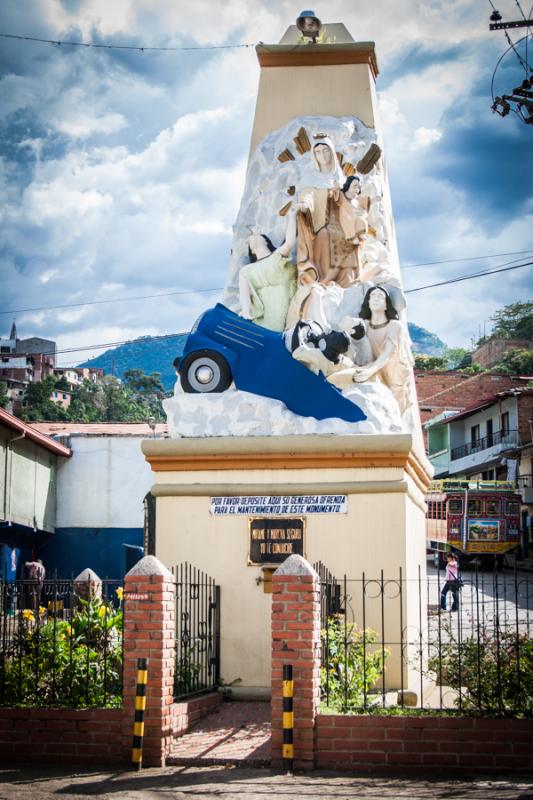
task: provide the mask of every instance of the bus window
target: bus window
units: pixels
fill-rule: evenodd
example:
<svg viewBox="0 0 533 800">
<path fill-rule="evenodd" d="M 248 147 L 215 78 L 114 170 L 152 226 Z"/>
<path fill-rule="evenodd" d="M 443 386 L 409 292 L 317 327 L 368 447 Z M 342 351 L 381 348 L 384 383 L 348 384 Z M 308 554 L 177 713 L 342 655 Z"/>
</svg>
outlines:
<svg viewBox="0 0 533 800">
<path fill-rule="evenodd" d="M 516 501 L 508 501 L 507 504 L 507 512 L 509 516 L 518 516 L 519 514 L 519 503 Z"/>
<path fill-rule="evenodd" d="M 500 512 L 500 499 L 486 499 L 486 514 L 489 516 L 499 516 Z"/>
<path fill-rule="evenodd" d="M 448 513 L 455 515 L 463 515 L 463 502 L 462 498 L 458 498 L 452 497 L 454 498 L 449 498 L 448 503 Z"/>
<path fill-rule="evenodd" d="M 482 498 L 473 498 L 468 500 L 468 517 L 472 516 L 474 517 L 482 515 Z"/>
</svg>

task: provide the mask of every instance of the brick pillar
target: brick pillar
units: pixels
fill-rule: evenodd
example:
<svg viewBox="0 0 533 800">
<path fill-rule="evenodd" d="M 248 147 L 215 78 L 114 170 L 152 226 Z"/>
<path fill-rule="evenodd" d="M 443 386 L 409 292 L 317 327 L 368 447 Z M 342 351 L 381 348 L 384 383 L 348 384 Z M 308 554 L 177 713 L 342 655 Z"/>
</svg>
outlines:
<svg viewBox="0 0 533 800">
<path fill-rule="evenodd" d="M 175 643 L 175 587 L 173 575 L 153 556 L 146 556 L 137 563 L 125 577 L 124 596 L 125 609 L 124 626 L 124 655 L 123 726 L 125 746 L 131 748 L 133 733 L 137 663 L 138 658 L 148 658 L 148 677 L 143 756 L 143 763 L 148 766 L 163 766 L 171 744 Z"/>
<path fill-rule="evenodd" d="M 294 694 L 294 766 L 303 769 L 314 768 L 314 728 L 320 702 L 320 588 L 318 575 L 307 561 L 298 555 L 291 555 L 273 574 L 272 627 L 272 766 L 279 767 L 282 763 L 282 679 L 283 665 L 290 664 L 293 668 Z"/>
</svg>

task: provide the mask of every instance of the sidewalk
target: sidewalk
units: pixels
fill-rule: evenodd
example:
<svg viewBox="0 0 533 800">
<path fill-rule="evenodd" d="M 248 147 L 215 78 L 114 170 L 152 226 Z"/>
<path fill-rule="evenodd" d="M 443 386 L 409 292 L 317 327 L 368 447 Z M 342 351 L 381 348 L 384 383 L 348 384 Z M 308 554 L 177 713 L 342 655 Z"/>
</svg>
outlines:
<svg viewBox="0 0 533 800">
<path fill-rule="evenodd" d="M 176 740 L 170 756 L 167 760 L 168 765 L 203 766 L 218 765 L 225 766 L 229 765 L 255 767 L 270 765 L 271 716 L 270 703 L 264 702 L 225 702 L 211 714 L 198 722 L 187 733 Z"/>
<path fill-rule="evenodd" d="M 361 800 L 386 800 L 396 798 L 409 800 L 533 800 L 533 782 L 518 777 L 500 778 L 479 778 L 455 780 L 443 776 L 439 781 L 427 776 L 412 777 L 354 776 L 321 772 L 290 777 L 264 769 L 246 769 L 225 767 L 146 769 L 139 772 L 60 767 L 18 767 L 0 769 L 0 800 L 80 800 L 95 796 L 107 800 L 170 800 L 203 800 L 207 798 L 222 797 L 226 800 L 264 800 L 267 796 L 282 800 Z"/>
</svg>

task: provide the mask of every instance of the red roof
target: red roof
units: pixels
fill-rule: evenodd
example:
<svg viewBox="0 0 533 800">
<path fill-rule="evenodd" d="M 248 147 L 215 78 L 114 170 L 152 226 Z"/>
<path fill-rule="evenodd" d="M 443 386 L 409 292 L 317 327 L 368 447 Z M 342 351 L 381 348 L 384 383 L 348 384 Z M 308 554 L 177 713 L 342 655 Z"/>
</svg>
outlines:
<svg viewBox="0 0 533 800">
<path fill-rule="evenodd" d="M 533 395 L 533 388 L 521 388 L 519 389 L 511 389 L 496 394 L 476 404 L 466 408 L 458 414 L 445 418 L 442 422 L 448 424 L 468 417 L 493 405 L 499 401 L 511 396 L 519 397 Z"/>
<path fill-rule="evenodd" d="M 34 423 L 34 427 L 41 432 L 49 435 L 66 437 L 80 435 L 107 436 L 141 436 L 145 438 L 152 438 L 154 434 L 158 437 L 168 434 L 167 423 L 157 423 L 154 432 L 147 423 L 109 423 L 99 422 L 95 423 L 65 422 L 57 421 L 55 422 L 44 422 Z"/>
<path fill-rule="evenodd" d="M 0 408 L 0 424 L 10 428 L 23 436 L 48 450 L 58 455 L 65 457 L 70 457 L 72 453 L 71 449 L 57 442 L 49 436 L 34 427 L 22 421 L 5 410 Z"/>
</svg>

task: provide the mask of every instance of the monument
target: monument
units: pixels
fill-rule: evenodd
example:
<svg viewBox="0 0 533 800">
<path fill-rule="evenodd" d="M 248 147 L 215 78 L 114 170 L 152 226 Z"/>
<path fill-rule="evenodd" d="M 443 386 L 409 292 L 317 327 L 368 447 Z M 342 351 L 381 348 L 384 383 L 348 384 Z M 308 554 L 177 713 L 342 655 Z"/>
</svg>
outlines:
<svg viewBox="0 0 533 800">
<path fill-rule="evenodd" d="M 404 578 L 402 626 L 419 620 L 418 575 L 425 575 L 425 495 L 431 472 L 423 447 L 384 153 L 374 88 L 378 70 L 373 42 L 355 42 L 342 23 L 322 25 L 312 11 L 305 11 L 277 44 L 256 47 L 261 71 L 245 188 L 236 221 L 224 297 L 196 321 L 177 366 L 178 378 L 173 398 L 164 401 L 171 439 L 143 441 L 143 451 L 155 474 L 156 522 L 155 555 L 169 567 L 186 560 L 212 575 L 221 586 L 222 610 L 221 648 L 223 681 L 246 695 L 268 694 L 270 683 L 270 576 L 277 565 L 293 552 L 325 565 L 334 576 Z M 397 688 L 401 653 L 395 652 L 387 664 L 387 687 Z"/>
</svg>

